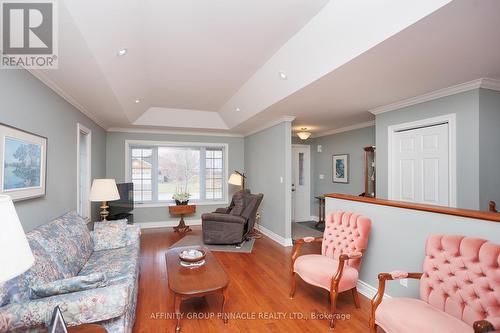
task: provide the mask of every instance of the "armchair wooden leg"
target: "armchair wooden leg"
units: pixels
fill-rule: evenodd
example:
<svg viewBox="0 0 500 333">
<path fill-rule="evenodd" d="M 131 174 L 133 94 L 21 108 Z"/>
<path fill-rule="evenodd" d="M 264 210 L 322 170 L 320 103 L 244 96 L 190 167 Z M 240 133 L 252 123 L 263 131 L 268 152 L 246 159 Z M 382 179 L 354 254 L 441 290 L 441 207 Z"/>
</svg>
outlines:
<svg viewBox="0 0 500 333">
<path fill-rule="evenodd" d="M 371 319 L 370 321 L 370 325 L 369 323 L 370 329 L 370 333 L 377 333 L 377 325 L 371 322 Z"/>
<path fill-rule="evenodd" d="M 356 308 L 360 309 L 360 305 L 359 297 L 356 286 L 355 288 L 351 289 L 351 290 L 353 297 Z"/>
<path fill-rule="evenodd" d="M 296 276 L 295 272 L 292 272 L 291 277 L 291 287 L 289 297 L 293 299 L 295 293 L 296 287 Z"/>
<path fill-rule="evenodd" d="M 338 293 L 334 290 L 331 290 L 330 293 L 330 300 L 331 314 L 332 316 L 330 322 L 330 327 L 332 330 L 335 326 L 335 321 L 336 307 L 337 297 Z"/>
</svg>

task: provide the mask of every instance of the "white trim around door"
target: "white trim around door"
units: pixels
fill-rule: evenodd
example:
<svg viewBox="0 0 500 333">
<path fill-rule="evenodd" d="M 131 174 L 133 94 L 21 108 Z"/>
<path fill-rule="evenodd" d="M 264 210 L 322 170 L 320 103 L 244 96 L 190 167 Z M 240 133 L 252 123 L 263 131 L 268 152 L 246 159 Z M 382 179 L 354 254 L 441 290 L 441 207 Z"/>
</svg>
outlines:
<svg viewBox="0 0 500 333">
<path fill-rule="evenodd" d="M 456 169 L 457 165 L 456 154 L 456 114 L 448 114 L 446 115 L 405 123 L 393 125 L 388 127 L 388 199 L 393 201 L 394 197 L 392 188 L 393 182 L 393 177 L 394 173 L 392 168 L 393 158 L 392 148 L 394 140 L 394 133 L 402 131 L 416 129 L 426 127 L 443 124 L 448 124 L 449 132 L 449 193 L 449 199 L 450 207 L 456 207 L 457 203 L 457 188 Z"/>
<path fill-rule="evenodd" d="M 77 125 L 77 178 L 77 211 L 81 216 L 85 218 L 89 221 L 91 220 L 91 203 L 88 199 L 88 194 L 90 193 L 91 183 L 91 173 L 92 141 L 92 134 L 91 130 L 84 126 L 79 123 Z M 85 200 L 89 202 L 85 205 L 81 205 L 84 207 L 84 211 L 81 211 L 80 204 L 81 197 L 80 190 L 80 181 L 81 173 L 80 175 L 81 159 L 81 152 L 80 148 L 81 144 L 81 139 L 82 135 L 87 137 L 86 144 L 86 154 L 85 177 L 85 182 L 87 194 L 87 198 Z"/>
</svg>

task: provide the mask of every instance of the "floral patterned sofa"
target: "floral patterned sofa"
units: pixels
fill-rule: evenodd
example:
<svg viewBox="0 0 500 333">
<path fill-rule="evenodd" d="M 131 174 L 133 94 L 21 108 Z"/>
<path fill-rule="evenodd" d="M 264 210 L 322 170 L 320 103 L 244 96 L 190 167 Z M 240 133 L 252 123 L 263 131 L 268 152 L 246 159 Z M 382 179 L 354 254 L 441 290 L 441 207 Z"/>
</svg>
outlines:
<svg viewBox="0 0 500 333">
<path fill-rule="evenodd" d="M 34 266 L 21 275 L 0 285 L 0 332 L 35 332 L 49 322 L 54 306 L 59 306 L 68 326 L 90 323 L 101 323 L 109 333 L 131 332 L 134 324 L 138 288 L 139 266 L 140 228 L 123 224 L 122 243 L 117 245 L 111 233 L 106 234 L 107 224 L 103 224 L 99 233 L 89 231 L 84 220 L 75 213 L 68 213 L 27 233 L 27 237 L 35 258 Z M 79 289 L 79 285 L 68 281 L 88 282 L 87 279 L 97 276 L 105 277 L 94 284 L 90 283 Z M 46 285 L 51 286 L 53 296 L 41 297 L 37 291 L 39 285 L 47 291 Z M 98 252 L 94 246 L 97 242 L 110 245 L 108 249 L 101 247 Z"/>
</svg>

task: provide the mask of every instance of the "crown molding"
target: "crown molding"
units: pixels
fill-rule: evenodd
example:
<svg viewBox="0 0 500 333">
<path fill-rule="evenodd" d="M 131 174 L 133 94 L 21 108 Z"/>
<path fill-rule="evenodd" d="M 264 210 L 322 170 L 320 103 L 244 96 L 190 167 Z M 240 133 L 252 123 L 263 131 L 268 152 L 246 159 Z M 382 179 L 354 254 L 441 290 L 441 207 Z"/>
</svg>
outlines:
<svg viewBox="0 0 500 333">
<path fill-rule="evenodd" d="M 373 119 L 372 121 L 364 122 L 336 129 L 330 130 L 313 135 L 312 134 L 312 138 L 316 138 L 331 135 L 340 133 L 354 130 L 373 126 L 375 125 L 375 121 Z"/>
<path fill-rule="evenodd" d="M 106 130 L 108 127 L 106 123 L 92 112 L 88 110 L 82 105 L 75 100 L 71 95 L 67 93 L 53 81 L 47 77 L 40 71 L 33 69 L 25 68 L 29 73 L 39 80 L 48 87 L 74 107 L 83 114 L 89 118 L 99 126 Z"/>
<path fill-rule="evenodd" d="M 252 130 L 244 134 L 244 137 L 249 136 L 267 129 L 269 128 L 277 125 L 284 122 L 292 122 L 294 121 L 296 117 L 294 116 L 282 116 L 261 126 L 259 126 Z"/>
<path fill-rule="evenodd" d="M 368 110 L 372 114 L 376 115 L 414 105 L 433 100 L 452 95 L 480 88 L 498 91 L 500 91 L 500 80 L 488 78 L 481 78 L 475 80 L 463 83 L 450 87 L 445 88 L 421 95 L 403 100 L 383 106 L 378 107 Z"/>
<path fill-rule="evenodd" d="M 132 133 L 149 134 L 160 134 L 181 135 L 204 136 L 234 137 L 244 137 L 244 135 L 236 133 L 214 132 L 205 132 L 174 130 L 149 129 L 141 128 L 127 128 L 111 127 L 106 130 L 109 132 Z"/>
</svg>

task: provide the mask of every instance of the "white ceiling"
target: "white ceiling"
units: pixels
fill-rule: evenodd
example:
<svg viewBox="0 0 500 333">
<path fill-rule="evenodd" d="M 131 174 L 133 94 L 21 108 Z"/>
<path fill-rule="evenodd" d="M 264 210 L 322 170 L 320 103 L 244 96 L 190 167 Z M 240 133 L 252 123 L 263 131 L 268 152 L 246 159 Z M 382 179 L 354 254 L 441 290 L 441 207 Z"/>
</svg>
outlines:
<svg viewBox="0 0 500 333">
<path fill-rule="evenodd" d="M 369 0 L 265 0 L 244 1 L 224 0 L 208 2 L 189 0 L 119 0 L 65 0 L 60 7 L 59 70 L 31 71 L 35 75 L 78 108 L 106 127 L 186 129 L 232 133 L 248 133 L 285 115 L 296 116 L 295 127 L 307 126 L 317 133 L 372 120 L 369 109 L 481 77 L 500 77 L 500 0 L 423 0 L 419 1 L 383 0 L 376 2 Z M 118 58 L 117 51 L 127 47 L 128 54 Z M 286 71 L 288 79 L 281 80 L 278 71 Z"/>
</svg>

